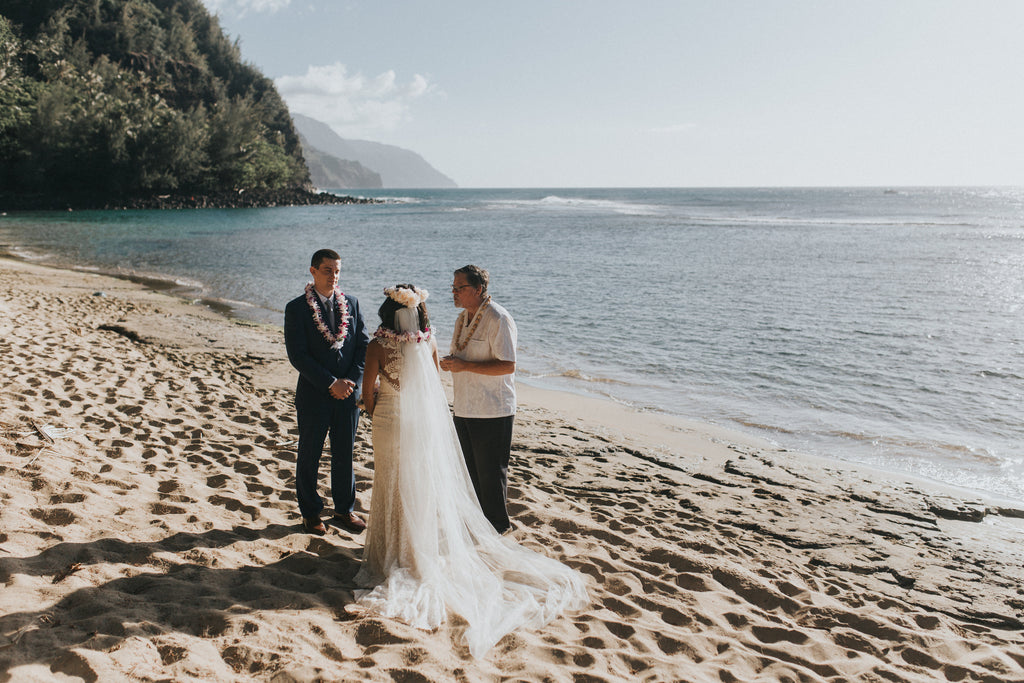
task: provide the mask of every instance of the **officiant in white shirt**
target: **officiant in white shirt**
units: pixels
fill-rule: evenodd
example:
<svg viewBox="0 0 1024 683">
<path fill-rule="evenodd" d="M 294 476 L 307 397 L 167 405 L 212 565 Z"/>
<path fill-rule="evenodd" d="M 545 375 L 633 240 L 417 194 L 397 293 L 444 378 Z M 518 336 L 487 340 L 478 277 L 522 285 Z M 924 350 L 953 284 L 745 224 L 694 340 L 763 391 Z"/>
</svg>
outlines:
<svg viewBox="0 0 1024 683">
<path fill-rule="evenodd" d="M 466 463 L 483 512 L 497 531 L 502 534 L 511 527 L 507 511 L 507 478 L 516 405 L 515 379 L 517 330 L 513 319 L 506 309 L 493 301 L 488 293 L 489 276 L 487 271 L 474 265 L 468 265 L 455 271 L 452 292 L 455 306 L 462 309 L 454 330 L 449 355 L 440 361 L 441 369 L 452 372 L 454 395 L 454 422 Z"/>
</svg>

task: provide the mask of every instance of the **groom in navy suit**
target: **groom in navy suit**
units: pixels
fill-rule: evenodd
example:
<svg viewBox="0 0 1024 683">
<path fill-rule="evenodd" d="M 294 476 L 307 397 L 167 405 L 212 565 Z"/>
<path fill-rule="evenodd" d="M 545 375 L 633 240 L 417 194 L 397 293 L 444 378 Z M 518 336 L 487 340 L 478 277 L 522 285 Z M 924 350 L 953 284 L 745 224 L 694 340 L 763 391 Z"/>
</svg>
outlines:
<svg viewBox="0 0 1024 683">
<path fill-rule="evenodd" d="M 369 337 L 355 297 L 343 294 L 337 286 L 341 262 L 339 254 L 332 250 L 322 249 L 312 255 L 310 270 L 314 281 L 307 285 L 305 293 L 289 302 L 285 310 L 285 340 L 288 358 L 299 373 L 295 396 L 299 435 L 296 468 L 297 497 L 304 528 L 311 533 L 323 535 L 328 529 L 319 516 L 325 505 L 317 491 L 319 463 L 326 436 L 330 435 L 332 497 L 334 505 L 333 523 L 353 533 L 360 533 L 367 525 L 354 511 L 355 487 L 352 458 L 359 415 L 357 404 Z"/>
</svg>

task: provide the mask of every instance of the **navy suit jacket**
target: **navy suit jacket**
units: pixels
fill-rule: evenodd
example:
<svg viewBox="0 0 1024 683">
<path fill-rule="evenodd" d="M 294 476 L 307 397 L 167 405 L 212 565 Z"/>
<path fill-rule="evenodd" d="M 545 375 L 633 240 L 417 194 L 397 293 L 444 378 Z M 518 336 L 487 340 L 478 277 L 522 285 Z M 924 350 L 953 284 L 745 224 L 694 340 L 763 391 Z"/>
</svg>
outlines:
<svg viewBox="0 0 1024 683">
<path fill-rule="evenodd" d="M 285 310 L 285 342 L 289 361 L 299 372 L 296 390 L 297 394 L 312 397 L 321 395 L 324 400 L 331 399 L 328 389 L 336 379 L 349 379 L 356 385 L 352 396 L 353 403 L 359 400 L 366 353 L 369 337 L 356 298 L 345 294 L 350 318 L 348 334 L 341 349 L 332 349 L 315 325 L 312 313 L 303 294 L 288 303 Z M 320 305 L 319 297 L 315 297 L 316 304 Z"/>
</svg>

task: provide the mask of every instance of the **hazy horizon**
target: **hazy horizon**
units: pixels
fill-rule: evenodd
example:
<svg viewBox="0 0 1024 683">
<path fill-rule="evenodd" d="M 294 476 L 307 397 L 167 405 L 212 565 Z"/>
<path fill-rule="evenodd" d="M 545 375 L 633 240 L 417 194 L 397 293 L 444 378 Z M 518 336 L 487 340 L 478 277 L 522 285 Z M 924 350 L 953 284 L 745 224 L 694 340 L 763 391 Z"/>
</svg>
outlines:
<svg viewBox="0 0 1024 683">
<path fill-rule="evenodd" d="M 413 150 L 464 188 L 635 188 L 1024 186 L 1024 90 L 1019 83 L 1024 54 L 1018 36 L 1024 21 L 1024 3 L 1002 0 L 978 4 L 933 0 L 804 3 L 795 1 L 718 3 L 659 0 L 634 4 L 530 0 L 508 7 L 462 0 L 399 7 L 386 3 L 325 0 L 204 0 L 230 38 L 238 40 L 243 58 L 274 79 L 290 110 L 324 122 L 342 137 L 380 142 Z"/>
</svg>

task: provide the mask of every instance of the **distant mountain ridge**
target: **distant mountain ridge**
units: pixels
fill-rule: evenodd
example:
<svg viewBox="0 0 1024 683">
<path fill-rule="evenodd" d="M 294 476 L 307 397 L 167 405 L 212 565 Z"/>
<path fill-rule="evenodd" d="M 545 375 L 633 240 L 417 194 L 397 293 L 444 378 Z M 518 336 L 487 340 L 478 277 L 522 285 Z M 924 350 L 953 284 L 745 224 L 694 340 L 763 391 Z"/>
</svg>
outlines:
<svg viewBox="0 0 1024 683">
<path fill-rule="evenodd" d="M 303 134 L 299 132 L 298 136 L 303 150 L 303 155 L 310 174 L 311 181 L 317 188 L 342 189 L 375 189 L 382 188 L 383 184 L 380 174 L 368 169 L 357 161 L 339 158 L 321 151 L 311 144 Z"/>
<path fill-rule="evenodd" d="M 339 189 L 384 188 L 457 188 L 455 182 L 432 166 L 417 153 L 400 147 L 362 140 L 348 140 L 339 136 L 327 124 L 294 112 L 292 116 L 295 127 L 302 139 L 303 149 L 313 184 L 321 188 Z M 359 184 L 336 185 L 339 181 L 351 182 Z"/>
</svg>

